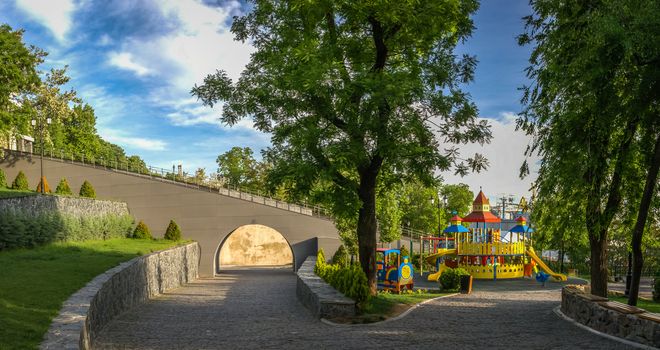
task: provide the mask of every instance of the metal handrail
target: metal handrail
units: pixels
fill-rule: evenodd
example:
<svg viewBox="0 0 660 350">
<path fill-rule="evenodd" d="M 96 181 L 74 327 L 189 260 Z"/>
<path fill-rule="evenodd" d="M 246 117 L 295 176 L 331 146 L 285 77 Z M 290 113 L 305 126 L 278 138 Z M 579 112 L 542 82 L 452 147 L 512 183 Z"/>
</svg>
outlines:
<svg viewBox="0 0 660 350">
<path fill-rule="evenodd" d="M 321 206 L 286 202 L 266 195 L 254 190 L 232 186 L 218 182 L 201 182 L 190 176 L 185 172 L 180 175 L 163 168 L 151 166 L 138 167 L 132 166 L 128 161 L 120 162 L 116 159 L 108 160 L 102 158 L 87 157 L 83 154 L 67 153 L 61 150 L 57 152 L 51 149 L 44 149 L 44 157 L 51 160 L 87 166 L 137 176 L 148 177 L 154 180 L 165 182 L 196 189 L 216 193 L 223 195 L 302 214 L 331 220 L 328 210 Z M 6 149 L 2 147 L 2 152 L 33 156 L 39 156 L 38 147 L 34 147 L 30 152 Z"/>
</svg>

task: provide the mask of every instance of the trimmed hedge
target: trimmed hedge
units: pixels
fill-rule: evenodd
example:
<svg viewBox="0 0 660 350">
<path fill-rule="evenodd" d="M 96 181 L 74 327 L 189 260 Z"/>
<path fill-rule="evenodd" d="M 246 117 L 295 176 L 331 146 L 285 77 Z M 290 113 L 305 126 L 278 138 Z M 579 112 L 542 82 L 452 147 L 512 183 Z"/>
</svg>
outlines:
<svg viewBox="0 0 660 350">
<path fill-rule="evenodd" d="M 44 185 L 44 189 L 43 193 L 51 193 L 51 190 L 47 180 L 45 176 L 43 177 L 42 177 L 37 186 L 36 191 L 37 192 L 42 193 L 41 186 Z"/>
<path fill-rule="evenodd" d="M 370 295 L 370 291 L 367 278 L 359 265 L 342 266 L 325 263 L 325 257 L 322 250 L 319 250 L 315 267 L 314 272 L 325 281 L 347 297 L 352 299 L 359 303 L 369 300 Z"/>
<path fill-rule="evenodd" d="M 88 218 L 56 213 L 40 214 L 36 216 L 12 211 L 0 211 L 0 250 L 25 247 L 29 248 L 48 243 L 62 241 L 81 241 L 95 239 L 106 239 L 124 237 L 132 230 L 133 218 L 129 215 L 107 215 Z"/>
<path fill-rule="evenodd" d="M 168 240 L 177 241 L 181 240 L 181 232 L 180 228 L 176 223 L 174 220 L 170 220 L 170 222 L 167 228 L 165 233 L 164 238 Z"/>
<path fill-rule="evenodd" d="M 23 172 L 21 171 L 20 170 L 13 182 L 11 188 L 17 190 L 29 190 L 29 186 L 27 178 Z"/>
<path fill-rule="evenodd" d="M 451 268 L 446 271 L 440 275 L 440 277 L 438 281 L 441 285 L 443 290 L 448 291 L 454 291 L 460 289 L 460 280 L 461 276 L 470 274 L 464 269 L 460 268 L 451 269 Z"/>
<path fill-rule="evenodd" d="M 61 195 L 73 195 L 72 191 L 66 179 L 62 178 L 59 183 L 56 189 L 55 193 Z"/>
<path fill-rule="evenodd" d="M 132 233 L 133 234 L 129 236 L 129 238 L 142 239 L 151 239 L 153 238 L 151 234 L 150 230 L 146 224 L 142 221 L 140 221 L 137 225 Z"/>
<path fill-rule="evenodd" d="M 79 193 L 80 196 L 83 197 L 95 199 L 96 198 L 96 194 L 94 189 L 91 184 L 86 179 L 81 186 Z"/>
</svg>

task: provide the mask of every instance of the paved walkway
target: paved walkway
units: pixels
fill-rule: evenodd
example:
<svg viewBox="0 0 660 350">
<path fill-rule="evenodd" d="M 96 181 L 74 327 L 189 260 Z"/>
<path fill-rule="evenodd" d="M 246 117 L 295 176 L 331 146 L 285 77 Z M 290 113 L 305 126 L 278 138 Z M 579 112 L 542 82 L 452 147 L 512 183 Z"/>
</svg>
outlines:
<svg viewBox="0 0 660 350">
<path fill-rule="evenodd" d="M 512 292 L 494 291 L 478 291 L 468 296 L 464 295 L 436 300 L 421 306 L 403 319 L 381 324 L 349 326 L 332 326 L 322 323 L 298 302 L 295 295 L 296 279 L 290 269 L 239 269 L 228 271 L 215 279 L 202 279 L 157 298 L 138 308 L 122 315 L 102 331 L 96 345 L 98 349 L 308 349 L 372 349 L 395 348 L 434 349 L 448 348 L 469 349 L 606 349 L 628 349 L 624 345 L 589 333 L 561 319 L 551 310 L 559 304 L 560 291 L 536 290 Z"/>
</svg>

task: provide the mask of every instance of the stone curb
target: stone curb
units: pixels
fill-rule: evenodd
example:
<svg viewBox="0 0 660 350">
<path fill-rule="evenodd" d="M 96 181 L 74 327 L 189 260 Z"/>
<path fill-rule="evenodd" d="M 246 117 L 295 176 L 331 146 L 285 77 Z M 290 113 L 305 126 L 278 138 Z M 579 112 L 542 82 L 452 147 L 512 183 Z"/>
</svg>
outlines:
<svg viewBox="0 0 660 350">
<path fill-rule="evenodd" d="M 621 338 L 605 333 L 596 330 L 580 323 L 571 318 L 564 314 L 561 310 L 561 306 L 558 306 L 553 309 L 554 313 L 569 322 L 576 326 L 592 333 L 608 339 L 616 341 L 626 345 L 634 347 L 640 349 L 651 350 L 655 350 L 659 349 L 659 348 L 646 345 Z"/>
<path fill-rule="evenodd" d="M 150 298 L 197 278 L 200 250 L 198 242 L 194 242 L 131 259 L 97 276 L 85 286 L 69 297 L 63 304 L 58 315 L 53 320 L 38 349 L 91 349 L 96 336 L 101 329 L 119 314 L 144 302 Z"/>
<path fill-rule="evenodd" d="M 461 293 L 454 293 L 425 300 L 419 303 L 414 305 L 402 313 L 394 317 L 390 318 L 380 321 L 370 323 L 356 324 L 350 324 L 336 323 L 324 318 L 321 319 L 321 322 L 328 325 L 338 327 L 347 327 L 372 326 L 381 325 L 390 322 L 396 321 L 402 319 L 416 309 L 425 304 L 433 301 L 441 299 L 455 296 Z"/>
<path fill-rule="evenodd" d="M 296 294 L 299 301 L 306 307 L 313 312 L 316 317 L 320 318 L 350 316 L 354 316 L 356 311 L 356 303 L 353 299 L 348 298 L 328 284 L 313 272 L 316 261 L 316 257 L 311 256 L 306 258 L 297 273 Z"/>
</svg>

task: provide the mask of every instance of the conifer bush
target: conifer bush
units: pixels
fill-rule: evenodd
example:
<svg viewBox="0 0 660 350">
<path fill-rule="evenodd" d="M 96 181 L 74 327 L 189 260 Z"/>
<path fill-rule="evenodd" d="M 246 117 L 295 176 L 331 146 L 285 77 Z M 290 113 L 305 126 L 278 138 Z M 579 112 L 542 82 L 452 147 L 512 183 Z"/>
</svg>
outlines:
<svg viewBox="0 0 660 350">
<path fill-rule="evenodd" d="M 7 187 L 6 176 L 6 175 L 2 169 L 0 169 L 0 188 L 5 188 Z"/>
<path fill-rule="evenodd" d="M 19 170 L 19 172 L 14 180 L 12 184 L 12 189 L 19 190 L 29 190 L 29 186 L 27 178 L 23 172 Z"/>
<path fill-rule="evenodd" d="M 82 197 L 90 198 L 94 199 L 96 198 L 96 194 L 94 189 L 91 184 L 86 180 L 85 180 L 82 185 L 78 194 Z"/>
<path fill-rule="evenodd" d="M 73 195 L 72 191 L 66 179 L 62 178 L 59 183 L 56 189 L 56 194 L 63 195 Z"/>
<path fill-rule="evenodd" d="M 349 263 L 349 259 L 348 254 L 346 250 L 343 245 L 340 245 L 335 253 L 332 258 L 332 264 L 338 265 L 341 266 L 347 266 Z"/>
<path fill-rule="evenodd" d="M 174 220 L 170 220 L 170 222 L 165 233 L 164 238 L 168 240 L 177 241 L 181 240 L 181 232 L 180 228 L 176 223 Z"/>
<path fill-rule="evenodd" d="M 151 239 L 153 238 L 147 225 L 142 221 L 141 220 L 135 228 L 130 238 L 141 239 Z"/>
<path fill-rule="evenodd" d="M 36 192 L 42 193 L 50 193 L 52 192 L 49 185 L 47 180 L 45 176 L 43 176 L 40 181 L 36 189 Z M 44 191 L 42 192 L 42 184 L 44 187 Z"/>
</svg>

